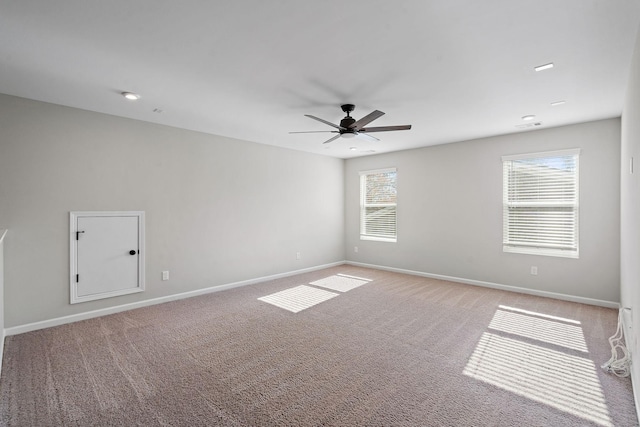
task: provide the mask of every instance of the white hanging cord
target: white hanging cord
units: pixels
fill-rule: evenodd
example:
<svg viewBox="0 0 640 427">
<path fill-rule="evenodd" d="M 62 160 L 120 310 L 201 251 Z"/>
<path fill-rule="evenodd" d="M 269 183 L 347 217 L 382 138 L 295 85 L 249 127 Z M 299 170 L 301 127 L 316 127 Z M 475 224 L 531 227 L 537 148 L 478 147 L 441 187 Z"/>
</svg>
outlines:
<svg viewBox="0 0 640 427">
<path fill-rule="evenodd" d="M 630 368 L 631 358 L 629 352 L 624 343 L 623 322 L 623 309 L 620 309 L 619 312 L 617 329 L 615 334 L 608 339 L 611 346 L 612 357 L 607 362 L 600 367 L 607 372 L 611 373 L 619 377 L 628 377 L 630 374 Z"/>
</svg>

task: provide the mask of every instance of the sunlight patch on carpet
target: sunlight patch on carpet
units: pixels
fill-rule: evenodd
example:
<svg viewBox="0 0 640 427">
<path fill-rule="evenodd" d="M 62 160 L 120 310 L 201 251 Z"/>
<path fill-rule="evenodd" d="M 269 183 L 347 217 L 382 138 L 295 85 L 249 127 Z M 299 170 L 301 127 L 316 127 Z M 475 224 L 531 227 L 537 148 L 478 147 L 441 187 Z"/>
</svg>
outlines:
<svg viewBox="0 0 640 427">
<path fill-rule="evenodd" d="M 292 312 L 296 313 L 340 295 L 326 290 L 319 289 L 304 285 L 301 285 L 296 287 L 284 290 L 273 294 L 258 298 L 258 300 L 268 303 Z"/>
<path fill-rule="evenodd" d="M 370 282 L 370 280 L 346 275 L 339 274 L 331 276 L 318 280 L 308 283 L 311 285 L 317 286 L 341 292 L 347 292 L 358 287 Z"/>
<path fill-rule="evenodd" d="M 564 322 L 577 325 L 581 325 L 581 322 L 573 319 L 564 318 L 560 317 L 532 311 L 504 305 L 499 305 L 498 307 L 499 309 L 511 311 L 537 317 Z"/>
<path fill-rule="evenodd" d="M 580 322 L 504 306 L 499 306 L 488 328 L 490 331 L 483 333 L 463 372 L 468 376 L 605 427 L 613 426 L 594 362 L 575 352 L 588 353 L 586 344 Z"/>
<path fill-rule="evenodd" d="M 343 277 L 353 278 L 355 279 L 362 280 L 368 282 L 372 281 L 374 279 L 370 279 L 357 276 L 349 275 L 341 273 L 339 273 L 336 275 Z"/>
<path fill-rule="evenodd" d="M 492 329 L 533 339 L 555 345 L 587 353 L 588 351 L 582 328 L 578 326 L 557 321 L 553 321 L 508 311 L 497 310 L 489 326 Z"/>
</svg>

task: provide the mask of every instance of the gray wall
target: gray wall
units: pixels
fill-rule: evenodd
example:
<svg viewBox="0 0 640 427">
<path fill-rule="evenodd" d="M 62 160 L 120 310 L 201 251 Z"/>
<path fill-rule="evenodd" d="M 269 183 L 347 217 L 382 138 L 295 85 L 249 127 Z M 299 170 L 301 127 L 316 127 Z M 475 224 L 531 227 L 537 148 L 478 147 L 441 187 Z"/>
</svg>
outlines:
<svg viewBox="0 0 640 427">
<path fill-rule="evenodd" d="M 73 314 L 336 262 L 344 259 L 344 165 L 342 160 L 167 127 L 18 98 L 0 95 L 0 228 L 10 229 L 5 242 L 5 328 Z M 74 305 L 69 305 L 69 210 L 101 211 L 142 210 L 146 212 L 146 292 Z M 161 270 L 170 270 L 171 280 L 161 281 Z M 298 250 L 303 259 L 296 260 Z"/>
<path fill-rule="evenodd" d="M 640 346 L 638 341 L 637 332 L 640 328 L 640 33 L 639 31 L 632 61 L 626 99 L 622 117 L 621 182 L 621 288 L 622 306 L 631 308 L 630 312 L 625 312 L 627 322 L 632 323 L 631 329 L 627 329 L 629 340 L 628 344 L 636 361 L 632 365 L 632 378 L 637 391 L 640 384 Z M 629 164 L 632 156 L 634 160 L 634 171 L 631 175 Z"/>
<path fill-rule="evenodd" d="M 346 254 L 349 261 L 386 266 L 440 275 L 613 302 L 619 302 L 619 209 L 620 119 L 602 121 L 430 147 L 348 160 L 345 167 L 346 195 Z M 506 253 L 502 253 L 502 155 L 558 150 L 581 147 L 580 166 L 580 259 L 573 259 Z M 385 167 L 398 167 L 398 243 L 359 241 L 359 171 Z M 538 276 L 530 275 L 530 266 L 538 266 Z M 358 246 L 360 252 L 354 253 L 354 246 Z"/>
</svg>

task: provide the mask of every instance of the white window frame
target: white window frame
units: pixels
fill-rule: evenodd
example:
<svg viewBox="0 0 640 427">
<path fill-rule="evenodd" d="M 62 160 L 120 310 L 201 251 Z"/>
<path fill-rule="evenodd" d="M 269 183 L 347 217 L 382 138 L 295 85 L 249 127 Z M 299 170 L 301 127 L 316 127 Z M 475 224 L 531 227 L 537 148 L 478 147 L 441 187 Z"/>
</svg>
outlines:
<svg viewBox="0 0 640 427">
<path fill-rule="evenodd" d="M 506 156 L 502 156 L 503 171 L 503 252 L 574 258 L 579 258 L 579 161 L 580 149 L 571 149 L 554 151 Z M 553 158 L 574 157 L 575 167 L 569 186 L 565 187 L 565 191 L 573 186 L 573 197 L 552 199 L 549 192 L 554 190 L 545 185 L 538 194 L 542 194 L 546 191 L 546 196 L 537 200 L 517 201 L 515 196 L 509 197 L 510 191 L 530 194 L 537 189 L 530 186 L 525 189 L 519 189 L 512 185 L 510 172 L 514 163 L 522 160 L 533 161 L 540 158 L 542 164 Z M 544 225 L 532 218 L 528 223 L 526 217 L 510 214 L 514 208 L 524 208 L 537 209 L 543 212 L 550 208 L 570 208 L 573 215 L 569 227 L 560 223 L 558 219 L 553 218 L 558 224 L 550 224 L 548 219 Z M 536 241 L 535 234 L 530 232 L 533 227 L 539 227 L 549 233 L 549 238 Z M 554 171 L 547 173 L 544 169 L 539 176 L 549 178 L 554 176 Z M 560 233 L 558 227 L 564 227 Z"/>
<path fill-rule="evenodd" d="M 397 242 L 397 201 L 393 203 L 375 204 L 367 203 L 366 188 L 367 177 L 371 175 L 394 172 L 396 175 L 395 187 L 397 192 L 397 168 L 383 168 L 385 169 L 380 169 L 364 171 L 359 171 L 360 177 L 360 240 L 366 240 L 386 242 Z M 366 219 L 366 210 L 371 207 L 394 207 L 394 218 L 393 235 L 374 233 L 366 229 L 367 220 Z"/>
</svg>

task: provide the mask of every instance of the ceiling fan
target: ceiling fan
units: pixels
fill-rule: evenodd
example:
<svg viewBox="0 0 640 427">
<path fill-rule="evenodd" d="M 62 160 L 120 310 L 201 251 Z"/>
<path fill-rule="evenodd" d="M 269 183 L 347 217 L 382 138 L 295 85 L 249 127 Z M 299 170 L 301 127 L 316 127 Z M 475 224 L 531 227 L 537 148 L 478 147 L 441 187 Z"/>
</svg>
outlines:
<svg viewBox="0 0 640 427">
<path fill-rule="evenodd" d="M 367 134 L 373 132 L 377 132 L 403 130 L 407 130 L 411 129 L 411 125 L 384 126 L 374 127 L 363 127 L 386 113 L 376 110 L 359 120 L 355 120 L 350 114 L 355 108 L 355 104 L 342 104 L 341 108 L 347 115 L 341 120 L 339 126 L 330 122 L 314 116 L 306 114 L 305 116 L 333 127 L 337 129 L 332 131 L 315 131 L 291 132 L 291 134 L 296 133 L 317 133 L 324 132 L 339 133 L 337 135 L 324 142 L 324 144 L 329 143 L 341 137 L 350 138 L 360 135 L 377 141 L 379 139 Z"/>
</svg>

